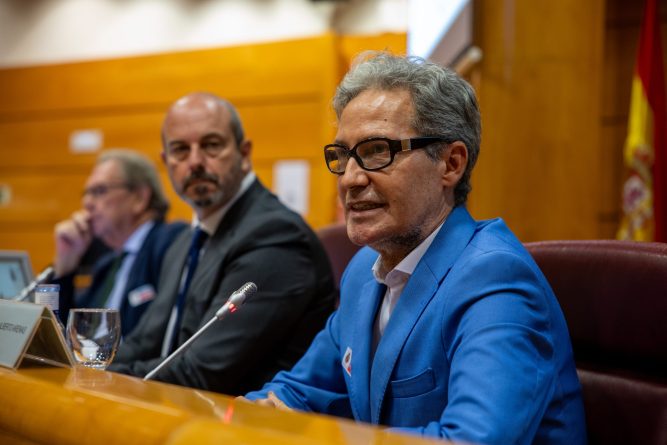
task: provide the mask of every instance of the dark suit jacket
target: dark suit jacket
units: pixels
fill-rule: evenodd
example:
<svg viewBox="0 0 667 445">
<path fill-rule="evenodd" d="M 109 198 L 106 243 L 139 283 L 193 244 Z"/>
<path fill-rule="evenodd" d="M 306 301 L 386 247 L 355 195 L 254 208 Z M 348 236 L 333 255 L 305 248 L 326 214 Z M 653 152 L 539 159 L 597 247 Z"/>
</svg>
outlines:
<svg viewBox="0 0 667 445">
<path fill-rule="evenodd" d="M 249 281 L 256 283 L 258 290 L 238 311 L 213 324 L 187 351 L 155 376 L 157 380 L 236 395 L 258 388 L 278 371 L 290 368 L 303 354 L 334 308 L 334 288 L 329 261 L 315 234 L 297 214 L 289 210 L 257 180 L 232 206 L 207 244 L 188 291 L 178 341 L 181 345 L 211 318 L 234 291 Z M 125 340 L 109 370 L 143 376 L 161 362 L 160 354 L 166 327 L 175 301 L 192 234 L 191 230 L 179 236 L 166 255 L 157 298 L 134 333 Z"/>
<path fill-rule="evenodd" d="M 152 301 L 151 292 L 155 293 L 158 283 L 162 260 L 167 249 L 176 238 L 188 226 L 181 222 L 169 223 L 157 221 L 146 237 L 129 272 L 120 309 L 122 333 L 124 337 L 133 330 Z M 98 292 L 100 292 L 105 281 L 115 254 L 111 252 L 103 256 L 96 262 L 92 273 L 93 277 L 90 287 L 82 294 L 75 297 L 74 284 L 74 274 L 68 275 L 54 281 L 60 285 L 60 317 L 65 324 L 71 307 L 92 307 Z M 129 298 L 131 294 L 136 296 Z"/>
</svg>

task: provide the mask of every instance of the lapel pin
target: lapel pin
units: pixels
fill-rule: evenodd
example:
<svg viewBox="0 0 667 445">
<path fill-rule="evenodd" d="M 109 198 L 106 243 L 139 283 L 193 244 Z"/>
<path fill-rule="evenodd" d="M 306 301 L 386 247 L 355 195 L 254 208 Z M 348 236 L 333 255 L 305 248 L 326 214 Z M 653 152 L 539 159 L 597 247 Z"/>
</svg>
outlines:
<svg viewBox="0 0 667 445">
<path fill-rule="evenodd" d="M 341 363 L 346 373 L 351 377 L 351 372 L 352 368 L 351 365 L 352 355 L 352 351 L 350 347 L 347 347 Z"/>
</svg>

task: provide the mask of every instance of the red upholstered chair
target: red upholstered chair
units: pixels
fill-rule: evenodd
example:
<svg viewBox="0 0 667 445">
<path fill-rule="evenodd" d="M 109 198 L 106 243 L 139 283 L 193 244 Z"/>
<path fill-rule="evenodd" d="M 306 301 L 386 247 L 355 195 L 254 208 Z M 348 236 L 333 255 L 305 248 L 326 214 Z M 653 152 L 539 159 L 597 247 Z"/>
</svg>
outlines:
<svg viewBox="0 0 667 445">
<path fill-rule="evenodd" d="M 590 444 L 667 444 L 667 244 L 600 240 L 596 241 L 553 241 L 526 243 L 528 249 L 548 279 L 560 303 L 567 321 L 573 345 L 576 364 L 582 385 Z"/>
<path fill-rule="evenodd" d="M 341 277 L 347 265 L 356 252 L 361 248 L 353 243 L 348 238 L 345 224 L 339 223 L 335 223 L 321 228 L 316 232 L 325 249 L 329 257 L 332 268 L 337 289 L 339 286 Z"/>
</svg>

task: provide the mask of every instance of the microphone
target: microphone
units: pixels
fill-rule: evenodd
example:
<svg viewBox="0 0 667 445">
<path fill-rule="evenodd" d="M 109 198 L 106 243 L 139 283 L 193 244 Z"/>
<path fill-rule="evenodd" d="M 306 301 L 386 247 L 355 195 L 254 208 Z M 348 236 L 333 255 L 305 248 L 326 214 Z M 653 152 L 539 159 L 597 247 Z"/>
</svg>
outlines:
<svg viewBox="0 0 667 445">
<path fill-rule="evenodd" d="M 143 378 L 144 381 L 150 380 L 153 376 L 169 363 L 179 356 L 201 335 L 216 321 L 221 319 L 226 315 L 234 312 L 243 304 L 246 299 L 256 293 L 258 287 L 253 283 L 249 281 L 232 294 L 222 307 L 218 310 L 213 318 L 212 318 L 185 342 Z"/>
<path fill-rule="evenodd" d="M 16 301 L 25 301 L 38 285 L 43 283 L 52 278 L 54 271 L 53 265 L 49 265 L 33 280 L 25 287 L 21 291 L 14 299 Z"/>
</svg>

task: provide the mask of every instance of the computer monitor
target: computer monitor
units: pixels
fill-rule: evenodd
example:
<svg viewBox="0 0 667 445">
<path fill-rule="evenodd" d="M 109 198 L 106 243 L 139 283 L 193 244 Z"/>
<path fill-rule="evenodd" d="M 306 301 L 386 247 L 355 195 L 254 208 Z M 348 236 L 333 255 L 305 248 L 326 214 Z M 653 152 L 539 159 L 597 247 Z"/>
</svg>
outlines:
<svg viewBox="0 0 667 445">
<path fill-rule="evenodd" d="M 25 287 L 32 281 L 34 277 L 28 254 L 26 251 L 14 251 L 0 250 L 0 298 L 5 299 L 14 299 L 21 291 Z"/>
</svg>

